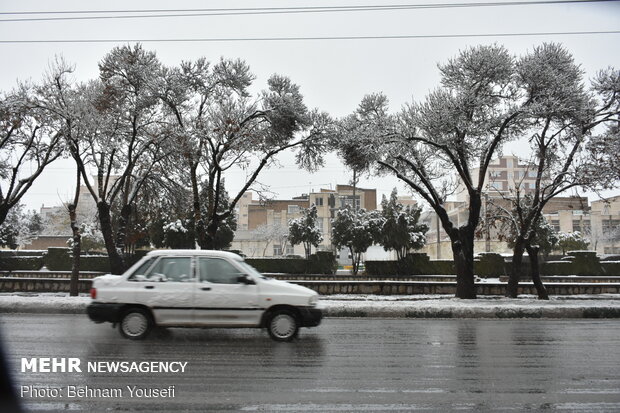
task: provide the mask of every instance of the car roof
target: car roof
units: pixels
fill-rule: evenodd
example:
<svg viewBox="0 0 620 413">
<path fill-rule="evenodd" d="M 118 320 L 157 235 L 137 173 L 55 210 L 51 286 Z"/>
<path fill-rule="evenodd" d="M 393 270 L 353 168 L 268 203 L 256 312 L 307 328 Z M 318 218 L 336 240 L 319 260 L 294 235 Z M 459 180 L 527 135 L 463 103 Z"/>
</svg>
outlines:
<svg viewBox="0 0 620 413">
<path fill-rule="evenodd" d="M 190 255 L 199 256 L 216 257 L 233 259 L 239 261 L 243 261 L 242 257 L 237 254 L 231 252 L 216 250 L 183 249 L 164 249 L 160 250 L 153 250 L 147 253 L 147 256 L 185 256 Z"/>
</svg>

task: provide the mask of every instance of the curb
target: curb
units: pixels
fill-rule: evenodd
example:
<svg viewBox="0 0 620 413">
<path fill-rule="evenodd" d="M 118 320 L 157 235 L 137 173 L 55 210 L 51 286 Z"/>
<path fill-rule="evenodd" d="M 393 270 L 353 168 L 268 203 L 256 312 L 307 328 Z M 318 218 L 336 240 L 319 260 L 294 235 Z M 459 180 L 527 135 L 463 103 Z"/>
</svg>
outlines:
<svg viewBox="0 0 620 413">
<path fill-rule="evenodd" d="M 590 318 L 588 319 L 620 318 L 620 307 L 603 307 L 577 308 L 533 308 L 529 307 L 517 308 L 501 308 L 476 307 L 464 308 L 459 307 L 449 308 L 434 308 L 424 309 L 415 307 L 393 310 L 380 308 L 364 307 L 353 309 L 328 308 L 325 312 L 325 317 L 349 317 L 353 318 L 360 317 L 395 318 L 421 318 L 426 319 L 441 318 L 445 319 L 454 318 L 508 319 L 525 318 L 573 319 Z"/>
<path fill-rule="evenodd" d="M 473 318 L 496 319 L 517 318 L 586 319 L 620 318 L 620 300 L 613 300 L 598 304 L 595 300 L 582 300 L 571 302 L 521 303 L 517 300 L 503 302 L 470 303 L 466 306 L 453 304 L 453 300 L 447 299 L 439 300 L 393 301 L 323 301 L 325 317 L 340 318 L 344 317 L 355 318 L 371 317 L 388 318 Z M 74 302 L 66 299 L 37 301 L 35 297 L 0 297 L 0 314 L 24 313 L 41 314 L 85 314 L 90 299 L 83 297 L 76 297 Z"/>
</svg>

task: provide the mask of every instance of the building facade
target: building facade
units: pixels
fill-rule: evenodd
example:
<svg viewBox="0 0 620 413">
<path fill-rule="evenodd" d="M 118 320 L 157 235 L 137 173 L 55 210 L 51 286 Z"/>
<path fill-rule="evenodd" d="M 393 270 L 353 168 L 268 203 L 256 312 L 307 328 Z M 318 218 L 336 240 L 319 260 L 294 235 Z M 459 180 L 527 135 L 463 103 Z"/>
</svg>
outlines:
<svg viewBox="0 0 620 413">
<path fill-rule="evenodd" d="M 291 246 L 286 239 L 289 220 L 301 217 L 301 211 L 313 205 L 317 206 L 318 225 L 323 235 L 323 240 L 317 250 L 331 250 L 331 221 L 335 216 L 337 210 L 347 205 L 353 205 L 369 210 L 374 210 L 377 206 L 376 189 L 354 188 L 349 185 L 336 185 L 336 189 L 320 189 L 319 191 L 284 200 L 254 200 L 252 192 L 246 192 L 239 201 L 237 213 L 238 229 L 235 233 L 232 249 L 238 250 L 248 256 L 253 257 L 261 256 L 270 257 L 289 255 L 298 255 L 303 256 L 305 253 L 302 245 Z"/>
<path fill-rule="evenodd" d="M 555 197 L 548 202 L 543 210 L 543 215 L 556 231 L 569 232 L 580 231 L 591 240 L 590 248 L 602 254 L 620 254 L 620 196 L 604 201 L 593 201 L 590 206 L 587 197 L 570 196 L 568 197 Z M 510 198 L 518 190 L 522 195 L 532 191 L 535 187 L 536 173 L 532 165 L 520 162 L 516 156 L 504 156 L 491 163 L 486 173 L 482 196 L 482 217 L 496 204 L 510 209 Z M 434 259 L 452 259 L 452 253 L 450 241 L 434 211 L 428 210 L 422 214 L 422 221 L 430 227 L 426 235 L 427 243 L 423 251 Z M 500 228 L 490 224 L 479 229 L 475 244 L 475 253 L 486 252 L 494 252 L 508 254 L 512 252 L 505 241 L 501 240 Z M 468 195 L 462 183 L 456 191 L 455 200 L 446 202 L 444 205 L 453 223 L 457 226 L 466 224 L 468 216 Z M 476 167 L 471 172 L 474 177 L 480 172 Z"/>
<path fill-rule="evenodd" d="M 545 218 L 553 227 L 558 232 L 570 233 L 573 232 L 581 232 L 590 242 L 589 249 L 597 251 L 600 254 L 620 254 L 620 196 L 616 196 L 605 200 L 592 201 L 589 207 L 583 208 L 559 208 L 552 212 L 548 212 L 544 214 Z"/>
</svg>

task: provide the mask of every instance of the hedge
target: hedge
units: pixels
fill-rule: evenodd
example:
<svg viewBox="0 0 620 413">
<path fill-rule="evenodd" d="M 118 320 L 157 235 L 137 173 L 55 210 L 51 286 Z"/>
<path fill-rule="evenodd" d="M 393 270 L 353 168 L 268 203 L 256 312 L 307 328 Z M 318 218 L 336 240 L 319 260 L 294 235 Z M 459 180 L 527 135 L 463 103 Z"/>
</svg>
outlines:
<svg viewBox="0 0 620 413">
<path fill-rule="evenodd" d="M 42 257 L 46 251 L 47 250 L 0 250 L 0 258 L 9 257 L 20 257 L 24 256 L 31 257 L 35 256 L 36 257 Z"/>
<path fill-rule="evenodd" d="M 321 252 L 311 255 L 310 259 L 298 258 L 246 258 L 245 261 L 259 271 L 265 273 L 311 274 L 334 274 L 336 267 L 336 261 L 332 252 Z"/>
<path fill-rule="evenodd" d="M 44 256 L 43 260 L 45 265 L 49 270 L 56 271 L 71 271 L 73 260 L 70 248 L 50 247 Z M 110 267 L 109 260 L 107 255 L 82 255 L 80 258 L 80 271 L 87 271 L 110 272 Z M 126 263 L 127 269 L 143 257 L 149 251 L 143 250 L 137 250 L 133 255 L 128 258 Z"/>
<path fill-rule="evenodd" d="M 2 256 L 0 259 L 0 270 L 10 271 L 21 270 L 31 270 L 36 271 L 40 269 L 43 265 L 43 261 L 42 257 L 32 256 L 22 256 L 12 257 Z"/>
<path fill-rule="evenodd" d="M 455 271 L 453 262 L 449 260 L 433 260 L 432 262 L 426 254 L 418 253 L 408 254 L 402 261 L 365 261 L 366 275 L 401 275 L 405 276 L 410 275 L 454 275 Z"/>
<path fill-rule="evenodd" d="M 478 259 L 474 261 L 474 273 L 481 277 L 498 277 L 503 276 L 507 274 L 506 268 L 506 264 L 504 258 L 500 254 L 494 253 L 480 253 Z"/>
<path fill-rule="evenodd" d="M 603 273 L 607 276 L 620 276 L 620 261 L 611 261 L 607 262 L 603 261 L 605 262 L 601 262 L 601 265 Z"/>
</svg>

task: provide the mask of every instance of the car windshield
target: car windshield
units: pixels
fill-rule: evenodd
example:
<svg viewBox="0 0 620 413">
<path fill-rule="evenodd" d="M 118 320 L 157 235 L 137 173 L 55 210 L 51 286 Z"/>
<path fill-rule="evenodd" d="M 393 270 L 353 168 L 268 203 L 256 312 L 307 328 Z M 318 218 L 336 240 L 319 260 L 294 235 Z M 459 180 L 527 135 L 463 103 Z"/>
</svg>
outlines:
<svg viewBox="0 0 620 413">
<path fill-rule="evenodd" d="M 244 270 L 248 272 L 250 274 L 259 277 L 263 279 L 267 279 L 269 278 L 265 276 L 255 269 L 255 268 L 243 261 L 242 261 L 237 262 L 242 266 Z"/>
</svg>

